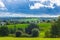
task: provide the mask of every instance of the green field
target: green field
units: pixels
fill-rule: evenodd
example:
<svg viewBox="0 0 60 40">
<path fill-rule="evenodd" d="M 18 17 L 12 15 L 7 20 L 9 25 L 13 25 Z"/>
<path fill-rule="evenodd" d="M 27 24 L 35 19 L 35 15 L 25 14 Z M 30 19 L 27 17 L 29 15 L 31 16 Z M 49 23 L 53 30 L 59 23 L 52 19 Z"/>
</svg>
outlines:
<svg viewBox="0 0 60 40">
<path fill-rule="evenodd" d="M 9 29 L 10 28 L 14 28 L 15 25 L 16 27 L 17 28 L 24 28 L 28 27 L 29 24 L 14 24 L 16 25 L 12 24 L 11 25 L 7 25 Z"/>
<path fill-rule="evenodd" d="M 39 37 L 43 38 L 45 36 L 45 32 L 50 29 L 51 25 L 51 23 L 39 23 L 37 24 L 40 29 L 42 29 L 40 32 Z M 10 30 L 12 28 L 13 29 L 15 25 L 17 30 L 19 28 L 20 28 L 24 29 L 28 27 L 29 24 L 14 24 L 16 25 L 12 24 L 11 25 L 7 25 Z"/>
<path fill-rule="evenodd" d="M 49 30 L 51 27 L 51 23 L 38 23 L 37 25 L 41 28 L 42 28 L 44 29 L 40 31 L 40 33 L 39 37 L 35 38 L 31 38 L 21 37 L 16 38 L 18 37 L 0 37 L 0 40 L 60 40 L 60 38 L 42 38 L 45 36 L 45 32 Z M 28 27 L 29 24 L 16 24 L 16 27 L 19 28 L 24 28 Z M 14 25 L 6 25 L 10 28 L 14 28 Z"/>
<path fill-rule="evenodd" d="M 40 33 L 39 37 L 43 38 L 44 36 L 45 38 L 45 32 L 49 30 L 51 27 L 51 23 L 41 23 L 37 25 L 41 28 L 43 29 L 40 31 Z"/>
<path fill-rule="evenodd" d="M 7 37 L 0 37 L 0 40 L 60 40 L 60 38 L 19 38 Z"/>
</svg>

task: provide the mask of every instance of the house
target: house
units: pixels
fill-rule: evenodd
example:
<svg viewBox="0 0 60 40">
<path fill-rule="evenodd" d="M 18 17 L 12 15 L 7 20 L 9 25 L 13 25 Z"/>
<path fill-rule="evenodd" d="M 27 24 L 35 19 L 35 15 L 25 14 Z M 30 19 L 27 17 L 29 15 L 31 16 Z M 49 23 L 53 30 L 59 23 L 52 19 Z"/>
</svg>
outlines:
<svg viewBox="0 0 60 40">
<path fill-rule="evenodd" d="M 4 22 L 0 22 L 0 25 L 3 26 L 7 23 Z"/>
</svg>

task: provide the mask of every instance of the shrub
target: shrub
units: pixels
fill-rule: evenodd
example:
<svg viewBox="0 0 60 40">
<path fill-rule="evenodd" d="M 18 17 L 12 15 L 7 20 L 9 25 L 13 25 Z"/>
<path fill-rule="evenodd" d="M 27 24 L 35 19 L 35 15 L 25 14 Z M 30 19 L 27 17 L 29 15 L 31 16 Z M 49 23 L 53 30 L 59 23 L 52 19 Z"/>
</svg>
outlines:
<svg viewBox="0 0 60 40">
<path fill-rule="evenodd" d="M 8 36 L 9 32 L 8 27 L 6 27 L 2 26 L 1 28 L 0 26 L 0 36 Z"/>
<path fill-rule="evenodd" d="M 38 37 L 39 35 L 39 29 L 35 28 L 33 29 L 32 30 L 32 37 Z"/>
<path fill-rule="evenodd" d="M 18 28 L 18 30 L 23 31 L 23 29 L 22 28 Z"/>
<path fill-rule="evenodd" d="M 25 31 L 26 33 L 31 34 L 31 32 L 33 28 L 38 28 L 39 30 L 39 28 L 36 24 L 32 23 L 25 29 Z"/>
<path fill-rule="evenodd" d="M 47 21 L 43 19 L 42 22 L 46 22 Z"/>
<path fill-rule="evenodd" d="M 16 33 L 16 37 L 21 37 L 22 33 L 22 31 L 17 31 Z"/>
<path fill-rule="evenodd" d="M 14 34 L 15 33 L 14 29 L 11 29 L 9 30 L 10 34 Z"/>
<path fill-rule="evenodd" d="M 14 34 L 15 33 L 17 29 L 16 30 L 16 26 L 13 27 L 15 28 L 12 28 L 9 30 L 11 34 Z"/>
<path fill-rule="evenodd" d="M 46 31 L 45 34 L 45 38 L 49 38 L 51 34 L 50 35 L 50 31 Z"/>
<path fill-rule="evenodd" d="M 52 20 L 47 20 L 47 23 L 50 23 L 51 21 Z"/>
</svg>

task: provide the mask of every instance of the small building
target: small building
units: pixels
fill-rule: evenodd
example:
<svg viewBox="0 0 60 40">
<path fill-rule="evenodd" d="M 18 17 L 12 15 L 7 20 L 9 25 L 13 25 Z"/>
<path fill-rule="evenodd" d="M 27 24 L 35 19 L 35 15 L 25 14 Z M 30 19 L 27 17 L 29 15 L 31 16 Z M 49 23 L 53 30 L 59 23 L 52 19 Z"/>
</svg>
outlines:
<svg viewBox="0 0 60 40">
<path fill-rule="evenodd" d="M 6 23 L 4 22 L 0 22 L 1 27 L 2 26 L 6 25 Z"/>
</svg>

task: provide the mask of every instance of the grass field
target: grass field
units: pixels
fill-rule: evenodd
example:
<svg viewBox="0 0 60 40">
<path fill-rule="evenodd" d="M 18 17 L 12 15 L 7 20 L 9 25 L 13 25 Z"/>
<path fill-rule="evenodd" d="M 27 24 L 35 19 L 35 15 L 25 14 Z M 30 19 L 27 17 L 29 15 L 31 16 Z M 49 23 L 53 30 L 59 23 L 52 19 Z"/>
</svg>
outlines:
<svg viewBox="0 0 60 40">
<path fill-rule="evenodd" d="M 14 24 L 10 25 L 7 25 L 9 29 L 10 28 L 14 28 L 15 25 L 16 27 L 17 28 L 24 28 L 28 27 L 29 24 L 18 24 L 12 25 Z"/>
<path fill-rule="evenodd" d="M 49 30 L 51 27 L 51 23 L 42 23 L 38 24 L 39 27 L 43 29 L 43 30 L 40 31 L 40 33 L 39 37 L 41 38 L 45 37 L 45 32 Z"/>
<path fill-rule="evenodd" d="M 0 37 L 0 40 L 60 40 L 60 38 L 19 38 L 7 37 Z"/>
<path fill-rule="evenodd" d="M 0 40 L 60 40 L 60 38 L 43 38 L 45 35 L 45 31 L 46 33 L 47 29 L 48 31 L 51 26 L 51 23 L 38 23 L 40 24 L 36 24 L 41 28 L 43 28 L 42 32 L 41 30 L 40 33 L 39 37 L 35 38 L 31 38 L 21 37 L 16 38 L 18 37 L 0 37 Z M 29 24 L 16 24 L 16 27 L 19 28 L 24 28 L 28 27 Z M 14 25 L 6 25 L 10 28 L 14 28 Z"/>
<path fill-rule="evenodd" d="M 40 32 L 39 37 L 41 38 L 45 37 L 45 33 L 48 29 L 49 31 L 50 26 L 51 28 L 51 23 L 39 23 L 37 24 L 40 29 L 42 28 L 42 30 Z M 24 29 L 28 27 L 29 24 L 15 24 L 17 25 L 11 24 L 13 25 L 7 25 L 9 29 L 12 28 L 13 29 L 15 25 L 17 27 L 15 28 L 20 28 Z"/>
</svg>

